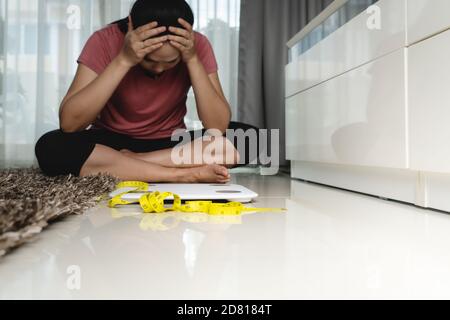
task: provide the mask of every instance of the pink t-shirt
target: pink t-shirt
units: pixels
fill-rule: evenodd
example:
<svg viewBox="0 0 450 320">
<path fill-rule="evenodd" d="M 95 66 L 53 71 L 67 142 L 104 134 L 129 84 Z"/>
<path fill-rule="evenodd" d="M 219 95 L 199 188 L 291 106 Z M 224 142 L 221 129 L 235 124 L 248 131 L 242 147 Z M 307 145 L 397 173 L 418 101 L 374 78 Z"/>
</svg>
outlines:
<svg viewBox="0 0 450 320">
<path fill-rule="evenodd" d="M 94 128 L 103 128 L 139 139 L 156 139 L 170 137 L 175 129 L 185 129 L 184 118 L 187 112 L 186 105 L 187 96 L 191 83 L 186 63 L 181 62 L 175 67 L 166 71 L 156 80 L 146 76 L 139 64 L 132 68 L 126 75 L 117 88 L 94 124 Z M 125 35 L 120 30 L 117 24 L 113 24 L 95 32 L 88 40 L 77 62 L 86 66 L 100 75 L 119 53 L 123 45 Z M 195 39 L 197 53 L 208 74 L 215 73 L 218 69 L 217 64 L 211 44 L 205 36 L 196 32 Z"/>
</svg>

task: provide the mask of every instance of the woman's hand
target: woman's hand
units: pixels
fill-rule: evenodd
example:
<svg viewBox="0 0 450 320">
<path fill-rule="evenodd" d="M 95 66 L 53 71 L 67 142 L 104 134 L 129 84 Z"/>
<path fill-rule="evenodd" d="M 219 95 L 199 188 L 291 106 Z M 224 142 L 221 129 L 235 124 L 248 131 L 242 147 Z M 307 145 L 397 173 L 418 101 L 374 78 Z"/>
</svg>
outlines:
<svg viewBox="0 0 450 320">
<path fill-rule="evenodd" d="M 123 47 L 119 55 L 122 61 L 130 68 L 138 64 L 143 60 L 145 56 L 162 47 L 164 41 L 168 41 L 168 36 L 164 36 L 152 38 L 167 30 L 165 26 L 157 28 L 158 22 L 152 22 L 146 25 L 140 27 L 134 30 L 132 24 L 131 17 L 129 17 L 128 30 L 125 39 Z"/>
<path fill-rule="evenodd" d="M 181 52 L 183 61 L 186 63 L 190 62 L 193 59 L 197 57 L 195 46 L 195 35 L 192 27 L 189 23 L 184 20 L 180 18 L 178 21 L 184 28 L 169 27 L 169 31 L 176 35 L 169 35 L 168 38 L 171 44 Z"/>
</svg>

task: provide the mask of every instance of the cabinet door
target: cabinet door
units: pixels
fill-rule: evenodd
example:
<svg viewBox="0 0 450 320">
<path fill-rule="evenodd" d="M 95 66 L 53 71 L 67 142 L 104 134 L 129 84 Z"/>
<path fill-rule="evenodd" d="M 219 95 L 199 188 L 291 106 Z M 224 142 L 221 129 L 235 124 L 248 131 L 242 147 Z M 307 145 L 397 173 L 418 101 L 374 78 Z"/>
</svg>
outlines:
<svg viewBox="0 0 450 320">
<path fill-rule="evenodd" d="M 288 160 L 382 167 L 407 169 L 405 81 L 405 49 L 401 49 L 393 53 L 373 62 L 358 68 L 287 99 L 286 106 L 286 116 L 287 130 L 286 135 Z"/>
<path fill-rule="evenodd" d="M 450 31 L 448 31 L 409 47 L 409 80 L 410 132 L 410 157 L 411 169 L 436 172 L 450 172 Z"/>
<path fill-rule="evenodd" d="M 450 0 L 408 0 L 407 4 L 408 28 L 408 43 L 411 44 L 419 41 L 450 28 Z"/>
<path fill-rule="evenodd" d="M 376 3 L 380 10 L 380 29 L 369 29 L 367 25 L 373 14 L 364 11 L 324 39 L 286 66 L 286 98 L 293 95 L 378 58 L 404 47 L 406 42 L 406 23 L 405 0 L 381 0 Z M 356 1 L 348 1 L 349 6 Z"/>
</svg>

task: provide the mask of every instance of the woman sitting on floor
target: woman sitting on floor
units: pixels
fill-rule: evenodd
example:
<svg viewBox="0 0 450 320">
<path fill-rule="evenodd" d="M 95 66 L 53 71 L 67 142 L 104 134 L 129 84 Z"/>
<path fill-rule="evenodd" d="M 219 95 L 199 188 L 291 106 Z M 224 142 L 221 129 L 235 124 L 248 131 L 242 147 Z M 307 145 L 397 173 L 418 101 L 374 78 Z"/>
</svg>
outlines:
<svg viewBox="0 0 450 320">
<path fill-rule="evenodd" d="M 226 183 L 231 179 L 227 168 L 239 162 L 239 155 L 234 145 L 222 135 L 228 129 L 254 130 L 250 126 L 230 122 L 231 114 L 230 107 L 223 93 L 217 72 L 218 68 L 212 48 L 206 36 L 192 30 L 194 19 L 192 10 L 184 0 L 136 0 L 129 17 L 115 22 L 96 32 L 89 38 L 78 60 L 78 68 L 72 84 L 60 107 L 60 130 L 50 132 L 41 137 L 36 146 L 36 155 L 41 169 L 48 175 L 60 175 L 69 174 L 84 176 L 102 173 L 108 173 L 121 179 L 160 182 L 203 182 Z M 184 122 L 187 94 L 192 85 L 194 91 L 199 117 L 206 129 L 217 129 L 219 134 L 201 141 L 204 147 L 218 144 L 218 148 L 203 148 L 203 150 L 217 150 L 209 154 L 202 152 L 202 162 L 180 164 L 172 159 L 173 148 L 182 148 L 181 153 L 195 152 L 194 142 L 180 146 L 170 138 L 176 129 L 186 129 Z"/>
</svg>

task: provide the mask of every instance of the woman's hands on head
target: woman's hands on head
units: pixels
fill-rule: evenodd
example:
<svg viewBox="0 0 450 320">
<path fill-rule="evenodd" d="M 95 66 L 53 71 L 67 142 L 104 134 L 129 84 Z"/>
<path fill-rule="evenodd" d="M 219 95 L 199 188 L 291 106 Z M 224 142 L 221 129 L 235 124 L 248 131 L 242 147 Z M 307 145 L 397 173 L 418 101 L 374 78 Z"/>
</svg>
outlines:
<svg viewBox="0 0 450 320">
<path fill-rule="evenodd" d="M 123 47 L 119 55 L 122 61 L 130 68 L 140 63 L 145 57 L 147 55 L 161 48 L 165 41 L 169 40 L 168 36 L 155 37 L 168 29 L 165 26 L 159 27 L 157 22 L 152 22 L 146 25 L 140 27 L 134 30 L 132 24 L 131 17 L 129 17 L 128 30 L 125 39 Z"/>
<path fill-rule="evenodd" d="M 183 19 L 179 18 L 178 22 L 185 28 L 169 27 L 169 31 L 174 34 L 168 36 L 168 41 L 169 39 L 171 45 L 178 49 L 181 53 L 183 61 L 187 63 L 197 57 L 195 46 L 195 35 L 192 26 L 188 22 Z"/>
<path fill-rule="evenodd" d="M 178 21 L 184 28 L 169 27 L 169 31 L 173 34 L 156 37 L 168 29 L 164 26 L 158 27 L 158 22 L 153 22 L 135 29 L 134 30 L 131 18 L 129 15 L 128 31 L 126 35 L 123 47 L 119 55 L 122 62 L 128 67 L 132 67 L 140 63 L 146 56 L 162 47 L 165 41 L 169 41 L 171 45 L 180 51 L 182 58 L 186 64 L 197 57 L 195 46 L 195 35 L 192 26 L 186 21 L 180 18 Z"/>
</svg>

